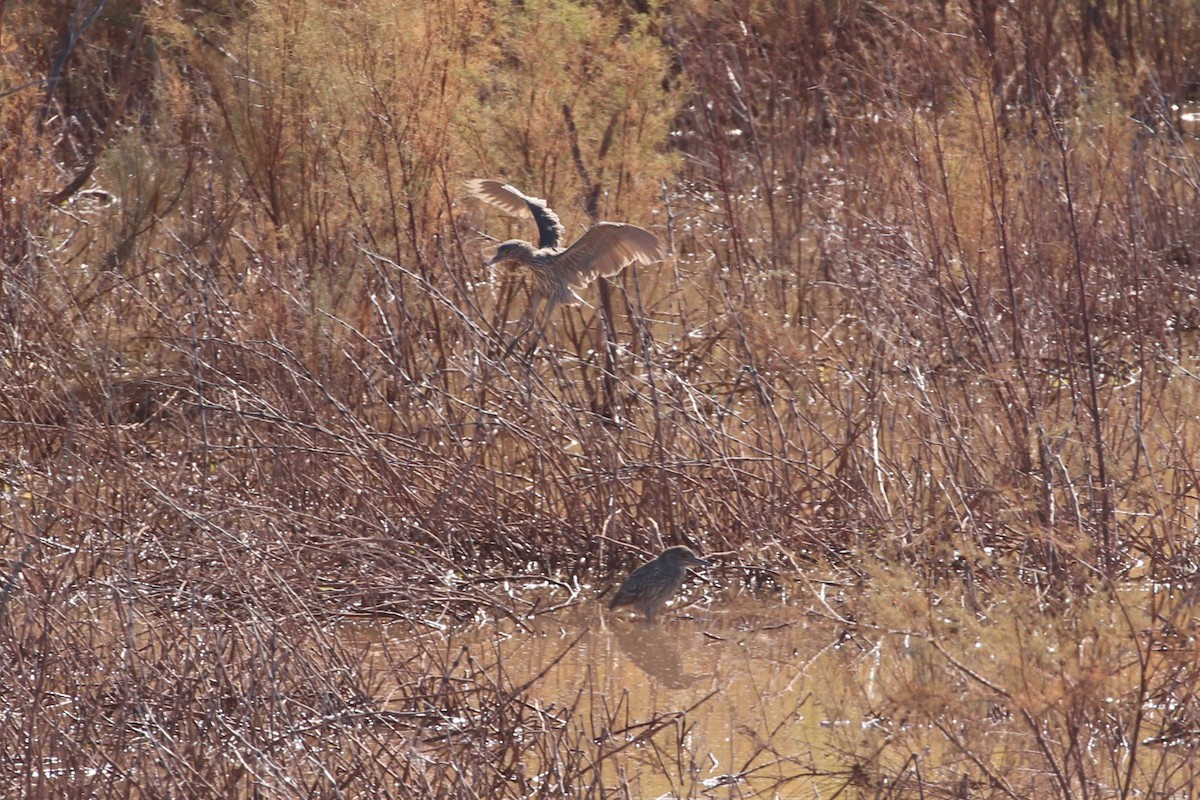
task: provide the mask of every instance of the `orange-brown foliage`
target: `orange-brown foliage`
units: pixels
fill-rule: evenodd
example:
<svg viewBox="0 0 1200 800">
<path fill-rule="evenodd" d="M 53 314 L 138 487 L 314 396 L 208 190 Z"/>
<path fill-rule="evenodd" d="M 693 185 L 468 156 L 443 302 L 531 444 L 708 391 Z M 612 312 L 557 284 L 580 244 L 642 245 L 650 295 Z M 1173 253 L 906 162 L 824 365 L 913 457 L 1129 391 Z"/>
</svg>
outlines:
<svg viewBox="0 0 1200 800">
<path fill-rule="evenodd" d="M 1184 114 L 1200 88 L 1200 21 L 1191 4 L 938 2 L 461 0 L 109 3 L 0 4 L 0 266 L 0 432 L 4 447 L 0 623 L 14 725 L 6 736 L 29 795 L 51 791 L 31 771 L 38 758 L 75 770 L 77 794 L 155 793 L 131 774 L 204 775 L 206 794 L 249 793 L 245 771 L 180 766 L 228 740 L 194 713 L 241 708 L 240 736 L 269 736 L 241 682 L 272 681 L 271 658 L 294 669 L 273 691 L 308 701 L 313 715 L 370 696 L 369 685 L 316 678 L 345 656 L 316 623 L 347 611 L 456 617 L 526 612 L 485 582 L 513 571 L 577 578 L 633 562 L 638 550 L 686 542 L 755 570 L 800 563 L 865 574 L 897 562 L 937 592 L 969 582 L 973 604 L 1027 586 L 1026 603 L 1060 612 L 1068 599 L 1127 584 L 1149 593 L 1194 570 L 1197 491 L 1196 275 L 1200 250 L 1200 166 Z M 530 226 L 463 202 L 462 178 L 499 176 L 553 204 L 573 238 L 595 215 L 648 226 L 670 246 L 666 262 L 614 278 L 598 308 L 561 311 L 542 350 L 528 361 L 499 355 L 525 303 L 520 276 L 488 271 L 481 253 L 489 238 L 530 237 Z M 193 748 L 156 774 L 158 751 L 139 750 L 137 708 L 155 708 Z M 96 772 L 61 719 L 38 714 L 69 685 L 80 685 L 78 720 L 118 768 Z M 1182 662 L 1143 670 L 1128 712 L 1156 692 L 1192 715 Z M 422 677 L 450 666 L 427 653 L 403 691 L 449 704 L 474 702 Z M 410 764 L 432 794 L 465 791 L 462 776 Z M 1062 722 L 1125 741 L 1141 728 L 1104 727 L 1090 709 Z M 1104 676 L 1078 668 L 1079 703 L 1102 703 Z M 1074 754 L 1040 742 L 1046 761 L 1078 770 Z M 904 679 L 922 714 L 944 700 Z M 384 782 L 363 749 L 348 771 Z M 1066 797 L 1089 780 L 1078 773 L 1048 783 Z M 1117 763 L 1112 783 L 1130 792 L 1132 771 Z M 310 785 L 323 785 L 310 764 L 290 764 Z M 496 797 L 512 788 L 501 781 L 472 791 Z M 586 774 L 583 749 L 562 773 Z"/>
</svg>

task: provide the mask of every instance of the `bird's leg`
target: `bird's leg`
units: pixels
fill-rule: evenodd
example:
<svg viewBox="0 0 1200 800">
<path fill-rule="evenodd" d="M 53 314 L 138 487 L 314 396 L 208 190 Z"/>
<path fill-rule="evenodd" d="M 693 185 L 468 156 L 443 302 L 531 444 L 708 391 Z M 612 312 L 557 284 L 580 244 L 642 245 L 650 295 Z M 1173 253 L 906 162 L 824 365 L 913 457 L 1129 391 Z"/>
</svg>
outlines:
<svg viewBox="0 0 1200 800">
<path fill-rule="evenodd" d="M 518 341 L 526 335 L 534 326 L 537 310 L 541 303 L 543 298 L 542 294 L 539 290 L 535 289 L 531 296 L 530 305 L 526 313 L 527 320 L 521 330 L 511 341 L 504 351 L 502 358 L 508 358 L 514 349 Z"/>
<path fill-rule="evenodd" d="M 542 323 L 533 339 L 532 343 L 528 349 L 525 355 L 526 360 L 529 360 L 533 355 L 538 345 L 544 338 L 546 329 L 549 325 L 552 317 L 552 312 L 557 304 L 552 301 L 547 301 L 545 314 Z"/>
<path fill-rule="evenodd" d="M 511 355 L 517 344 L 528 330 L 530 326 L 526 326 L 525 329 L 512 339 L 505 349 L 502 355 L 502 359 L 506 359 Z"/>
</svg>

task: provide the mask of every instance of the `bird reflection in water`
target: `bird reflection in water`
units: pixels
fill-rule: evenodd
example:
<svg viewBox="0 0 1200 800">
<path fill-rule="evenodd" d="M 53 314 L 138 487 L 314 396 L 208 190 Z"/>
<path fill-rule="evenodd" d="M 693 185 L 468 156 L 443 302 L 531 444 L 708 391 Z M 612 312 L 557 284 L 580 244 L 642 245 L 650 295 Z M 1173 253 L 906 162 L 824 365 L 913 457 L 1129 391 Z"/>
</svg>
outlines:
<svg viewBox="0 0 1200 800">
<path fill-rule="evenodd" d="M 616 640 L 621 650 L 631 662 L 660 686 L 669 689 L 681 689 L 693 684 L 698 680 L 711 677 L 714 673 L 687 673 L 682 651 L 676 638 L 663 633 L 662 629 L 653 629 L 645 626 L 613 625 Z"/>
</svg>

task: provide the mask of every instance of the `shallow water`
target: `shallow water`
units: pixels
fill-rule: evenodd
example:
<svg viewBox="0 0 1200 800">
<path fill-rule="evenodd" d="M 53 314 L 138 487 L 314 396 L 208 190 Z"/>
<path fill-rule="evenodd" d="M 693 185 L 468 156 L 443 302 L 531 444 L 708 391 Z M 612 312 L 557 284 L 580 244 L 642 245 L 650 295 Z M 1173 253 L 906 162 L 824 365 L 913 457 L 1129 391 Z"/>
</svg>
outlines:
<svg viewBox="0 0 1200 800">
<path fill-rule="evenodd" d="M 644 736 L 604 763 L 605 786 L 625 786 L 633 796 L 828 796 L 854 779 L 842 754 L 847 734 L 858 740 L 870 724 L 838 719 L 837 699 L 861 673 L 856 667 L 873 658 L 857 645 L 843 646 L 844 628 L 805 611 L 744 597 L 712 607 L 693 605 L 670 611 L 652 627 L 630 611 L 607 612 L 594 600 L 553 614 L 420 637 L 393 635 L 387 625 L 359 622 L 344 630 L 343 639 L 362 649 L 367 659 L 389 660 L 424 646 L 467 654 L 479 663 L 500 664 L 515 687 L 533 680 L 528 696 L 545 708 L 570 709 L 570 716 L 610 750 Z M 657 723 L 657 731 L 647 737 L 647 722 Z M 852 689 L 861 700 L 861 684 Z"/>
</svg>

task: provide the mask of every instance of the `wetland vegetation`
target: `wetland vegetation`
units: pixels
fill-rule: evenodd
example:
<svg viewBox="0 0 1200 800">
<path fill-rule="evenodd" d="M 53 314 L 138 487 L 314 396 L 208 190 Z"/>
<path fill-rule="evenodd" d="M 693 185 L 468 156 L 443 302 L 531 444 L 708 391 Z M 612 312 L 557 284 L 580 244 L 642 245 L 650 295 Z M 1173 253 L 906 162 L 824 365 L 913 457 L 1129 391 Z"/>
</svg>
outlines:
<svg viewBox="0 0 1200 800">
<path fill-rule="evenodd" d="M 1159 798 L 1194 796 L 1200 732 L 1196 614 L 1199 518 L 1200 141 L 1200 19 L 1194 2 L 927 0 L 423 0 L 211 0 L 0 2 L 0 719 L 0 786 L 20 798 L 442 797 Z M 594 219 L 629 221 L 654 231 L 670 252 L 588 290 L 589 306 L 560 310 L 536 354 L 503 357 L 528 298 L 528 275 L 485 267 L 490 239 L 531 238 L 531 225 L 467 200 L 463 180 L 486 175 L 550 200 L 573 239 Z M 712 560 L 654 626 L 602 609 L 609 592 L 646 556 L 682 543 Z"/>
</svg>

